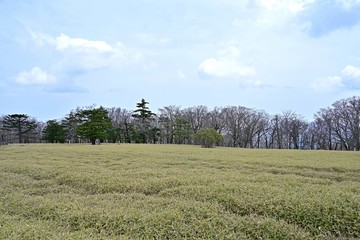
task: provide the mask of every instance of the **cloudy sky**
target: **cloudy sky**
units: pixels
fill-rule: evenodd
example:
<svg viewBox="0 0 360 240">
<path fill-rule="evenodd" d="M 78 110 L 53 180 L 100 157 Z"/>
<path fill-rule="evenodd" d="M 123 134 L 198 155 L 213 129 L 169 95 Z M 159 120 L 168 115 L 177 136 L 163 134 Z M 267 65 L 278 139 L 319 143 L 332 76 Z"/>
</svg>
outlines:
<svg viewBox="0 0 360 240">
<path fill-rule="evenodd" d="M 42 121 L 61 118 L 75 108 L 94 104 L 106 107 L 119 107 L 133 110 L 137 102 L 144 98 L 150 102 L 149 108 L 157 113 L 158 108 L 174 104 L 183 108 L 199 105 L 213 106 L 242 106 L 264 110 L 271 114 L 280 113 L 285 110 L 292 110 L 310 120 L 319 109 L 330 106 L 334 101 L 360 94 L 360 0 L 160 0 L 134 0 L 130 1 L 112 0 L 93 1 L 85 0 L 32 0 L 24 1 L 0 0 L 0 115 L 15 113 L 25 113 Z"/>
</svg>

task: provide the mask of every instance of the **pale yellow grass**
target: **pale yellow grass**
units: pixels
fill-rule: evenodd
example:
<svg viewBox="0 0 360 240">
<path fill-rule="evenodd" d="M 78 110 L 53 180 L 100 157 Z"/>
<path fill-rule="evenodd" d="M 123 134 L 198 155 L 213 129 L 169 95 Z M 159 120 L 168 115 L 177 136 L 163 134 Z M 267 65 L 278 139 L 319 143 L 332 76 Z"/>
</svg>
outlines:
<svg viewBox="0 0 360 240">
<path fill-rule="evenodd" d="M 122 238 L 165 239 L 203 238 L 210 239 L 265 239 L 360 238 L 360 152 L 266 150 L 225 148 L 204 149 L 196 146 L 174 145 L 140 145 L 124 144 L 80 145 L 40 144 L 36 145 L 12 145 L 0 147 L 0 239 L 117 239 Z"/>
</svg>

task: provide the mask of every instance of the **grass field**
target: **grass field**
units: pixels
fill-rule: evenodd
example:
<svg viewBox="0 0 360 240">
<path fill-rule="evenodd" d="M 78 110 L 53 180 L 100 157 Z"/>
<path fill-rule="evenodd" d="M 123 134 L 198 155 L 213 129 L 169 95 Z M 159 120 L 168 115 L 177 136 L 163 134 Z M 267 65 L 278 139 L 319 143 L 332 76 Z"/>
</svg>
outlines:
<svg viewBox="0 0 360 240">
<path fill-rule="evenodd" d="M 195 146 L 169 145 L 154 145 L 106 144 L 94 146 L 88 145 L 9 145 L 0 147 L 0 239 L 196 239 L 355 239 L 360 238 L 360 152 L 268 150 L 224 148 L 205 149 Z"/>
</svg>

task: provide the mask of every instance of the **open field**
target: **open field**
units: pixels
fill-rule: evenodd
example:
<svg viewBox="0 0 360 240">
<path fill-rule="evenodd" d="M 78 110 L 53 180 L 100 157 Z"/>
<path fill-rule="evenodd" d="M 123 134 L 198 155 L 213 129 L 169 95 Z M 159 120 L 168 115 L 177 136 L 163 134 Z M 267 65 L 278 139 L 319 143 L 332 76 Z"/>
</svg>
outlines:
<svg viewBox="0 0 360 240">
<path fill-rule="evenodd" d="M 267 150 L 224 148 L 205 149 L 195 146 L 169 145 L 69 145 L 44 145 L 12 145 L 0 147 L 0 239 L 125 239 L 129 238 L 184 239 L 202 238 L 211 239 L 306 239 L 360 238 L 360 152 Z"/>
</svg>

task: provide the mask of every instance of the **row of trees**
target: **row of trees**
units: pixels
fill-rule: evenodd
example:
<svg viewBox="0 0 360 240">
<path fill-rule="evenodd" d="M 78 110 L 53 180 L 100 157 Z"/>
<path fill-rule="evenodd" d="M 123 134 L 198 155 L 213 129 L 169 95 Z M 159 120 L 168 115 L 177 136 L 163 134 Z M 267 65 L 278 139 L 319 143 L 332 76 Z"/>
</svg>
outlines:
<svg viewBox="0 0 360 240">
<path fill-rule="evenodd" d="M 156 115 L 149 108 L 148 103 L 143 99 L 136 105 L 136 109 L 132 111 L 120 108 L 88 107 L 73 110 L 61 120 L 50 120 L 45 123 L 39 122 L 25 114 L 15 114 L 4 116 L 0 122 L 0 142 L 5 143 L 19 142 L 20 143 L 45 141 L 55 143 L 68 142 L 72 143 L 87 142 L 94 144 L 98 141 L 136 143 L 194 144 L 203 129 L 212 129 L 222 136 L 220 144 L 224 146 L 248 148 L 297 149 L 360 150 L 360 97 L 353 97 L 337 101 L 329 107 L 320 110 L 315 114 L 313 122 L 308 122 L 301 116 L 292 111 L 285 111 L 280 114 L 270 115 L 264 111 L 238 106 L 216 107 L 210 110 L 205 106 L 196 106 L 183 109 L 178 106 L 167 106 L 160 109 Z"/>
</svg>

